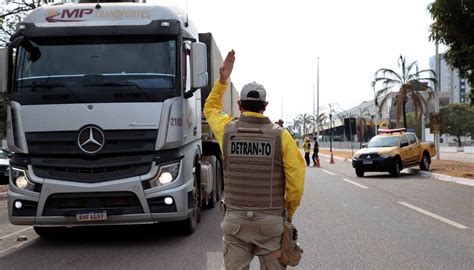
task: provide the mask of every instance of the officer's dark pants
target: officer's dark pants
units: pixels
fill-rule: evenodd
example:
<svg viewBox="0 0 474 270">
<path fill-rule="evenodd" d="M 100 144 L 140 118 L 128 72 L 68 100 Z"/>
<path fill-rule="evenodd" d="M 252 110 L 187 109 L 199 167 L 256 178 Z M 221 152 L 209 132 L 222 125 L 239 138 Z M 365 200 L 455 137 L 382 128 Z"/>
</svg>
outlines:
<svg viewBox="0 0 474 270">
<path fill-rule="evenodd" d="M 284 228 L 283 223 L 284 219 L 283 215 L 274 215 L 263 213 L 256 211 L 227 211 L 221 224 L 221 228 L 223 232 L 223 254 L 224 258 L 223 269 L 230 270 L 239 270 L 243 269 L 248 270 L 250 262 L 253 260 L 254 256 L 259 256 L 261 270 L 283 270 L 287 268 L 280 264 L 278 260 L 281 245 L 282 235 Z"/>
<path fill-rule="evenodd" d="M 316 166 L 316 161 L 318 157 L 318 152 L 313 152 L 312 158 L 313 162 L 313 165 Z"/>
<path fill-rule="evenodd" d="M 310 166 L 310 155 L 309 157 L 310 153 L 308 152 L 305 153 L 305 157 L 306 165 L 309 166 Z"/>
</svg>

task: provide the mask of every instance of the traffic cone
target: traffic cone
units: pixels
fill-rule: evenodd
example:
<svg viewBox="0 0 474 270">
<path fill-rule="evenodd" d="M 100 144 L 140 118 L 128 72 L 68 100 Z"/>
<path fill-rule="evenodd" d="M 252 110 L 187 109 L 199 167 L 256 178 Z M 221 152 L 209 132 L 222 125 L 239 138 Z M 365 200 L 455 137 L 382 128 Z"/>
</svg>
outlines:
<svg viewBox="0 0 474 270">
<path fill-rule="evenodd" d="M 316 165 L 315 163 L 316 167 L 318 167 L 319 169 L 320 165 L 320 161 L 318 156 L 316 159 Z"/>
<path fill-rule="evenodd" d="M 333 156 L 333 153 L 331 152 L 330 160 L 330 164 L 335 164 Z"/>
</svg>

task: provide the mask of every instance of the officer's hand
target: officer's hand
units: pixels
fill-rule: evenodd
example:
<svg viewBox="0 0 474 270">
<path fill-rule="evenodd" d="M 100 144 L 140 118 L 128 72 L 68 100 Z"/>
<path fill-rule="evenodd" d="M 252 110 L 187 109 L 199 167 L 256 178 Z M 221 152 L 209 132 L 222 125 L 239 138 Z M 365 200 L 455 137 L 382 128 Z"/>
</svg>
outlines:
<svg viewBox="0 0 474 270">
<path fill-rule="evenodd" d="M 222 66 L 220 67 L 219 72 L 220 77 L 219 79 L 220 83 L 225 84 L 226 84 L 228 79 L 230 76 L 232 72 L 235 59 L 235 51 L 233 50 L 231 50 L 227 55 Z"/>
</svg>

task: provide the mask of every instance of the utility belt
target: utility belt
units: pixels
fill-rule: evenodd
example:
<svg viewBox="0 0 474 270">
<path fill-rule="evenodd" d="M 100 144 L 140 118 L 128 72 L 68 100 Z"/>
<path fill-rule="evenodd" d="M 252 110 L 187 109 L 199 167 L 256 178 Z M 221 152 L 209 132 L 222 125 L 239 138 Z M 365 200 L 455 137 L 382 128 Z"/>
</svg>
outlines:
<svg viewBox="0 0 474 270">
<path fill-rule="evenodd" d="M 270 209 L 254 210 L 250 210 L 238 209 L 226 206 L 226 205 L 222 200 L 220 204 L 221 213 L 224 215 L 228 212 L 231 212 L 236 215 L 249 218 L 260 217 L 267 216 L 265 215 L 285 216 L 286 214 L 285 215 L 286 210 L 284 208 L 278 209 Z"/>
</svg>

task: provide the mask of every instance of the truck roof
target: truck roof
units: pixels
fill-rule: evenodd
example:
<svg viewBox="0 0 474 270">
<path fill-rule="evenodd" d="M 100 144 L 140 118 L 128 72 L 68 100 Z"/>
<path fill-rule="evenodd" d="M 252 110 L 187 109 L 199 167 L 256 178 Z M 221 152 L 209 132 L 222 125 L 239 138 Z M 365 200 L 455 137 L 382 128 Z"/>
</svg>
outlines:
<svg viewBox="0 0 474 270">
<path fill-rule="evenodd" d="M 191 33 L 197 33 L 193 24 L 187 20 L 187 15 L 178 8 L 165 6 L 156 4 L 136 3 L 100 3 L 101 8 L 96 8 L 96 3 L 81 3 L 79 4 L 69 3 L 62 4 L 44 5 L 32 11 L 23 21 L 25 23 L 32 23 L 39 27 L 72 27 L 95 26 L 139 25 L 147 25 L 154 20 L 176 20 L 181 21 L 184 29 L 186 21 L 189 25 L 187 31 Z"/>
</svg>

